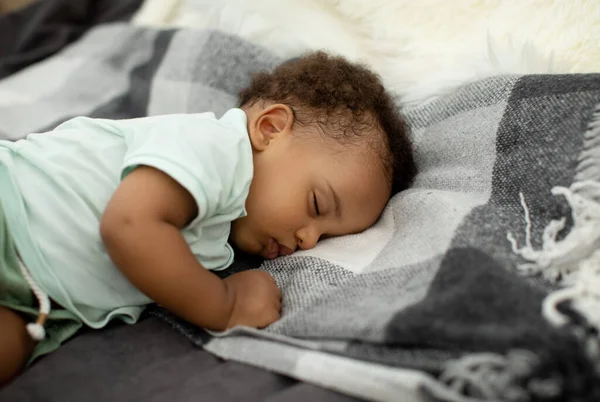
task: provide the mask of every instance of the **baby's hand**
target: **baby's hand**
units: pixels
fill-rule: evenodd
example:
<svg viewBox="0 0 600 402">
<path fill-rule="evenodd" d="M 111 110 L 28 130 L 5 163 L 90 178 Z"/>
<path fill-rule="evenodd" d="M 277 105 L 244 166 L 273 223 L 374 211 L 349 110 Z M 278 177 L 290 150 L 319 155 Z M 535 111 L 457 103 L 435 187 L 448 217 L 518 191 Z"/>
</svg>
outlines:
<svg viewBox="0 0 600 402">
<path fill-rule="evenodd" d="M 253 270 L 249 271 L 245 271 L 234 274 L 224 279 L 225 284 L 228 291 L 233 297 L 233 304 L 227 326 L 229 328 L 239 325 L 243 325 L 258 328 L 263 328 L 274 322 L 280 318 L 281 304 L 281 293 L 273 277 L 264 271 Z"/>
</svg>

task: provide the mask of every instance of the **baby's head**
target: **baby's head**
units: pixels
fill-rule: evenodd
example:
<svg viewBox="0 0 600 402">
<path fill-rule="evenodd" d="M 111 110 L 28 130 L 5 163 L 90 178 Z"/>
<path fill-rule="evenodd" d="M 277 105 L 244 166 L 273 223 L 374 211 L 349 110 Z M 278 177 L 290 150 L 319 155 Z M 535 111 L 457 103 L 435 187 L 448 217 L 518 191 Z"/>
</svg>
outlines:
<svg viewBox="0 0 600 402">
<path fill-rule="evenodd" d="M 247 216 L 233 222 L 230 239 L 241 250 L 268 258 L 291 254 L 295 249 L 310 249 L 322 238 L 361 232 L 374 224 L 381 214 L 390 196 L 409 187 L 416 172 L 407 126 L 377 75 L 362 66 L 322 52 L 316 52 L 282 64 L 270 73 L 259 73 L 240 95 L 240 107 L 247 113 L 248 131 L 253 150 L 254 174 L 246 204 Z"/>
</svg>

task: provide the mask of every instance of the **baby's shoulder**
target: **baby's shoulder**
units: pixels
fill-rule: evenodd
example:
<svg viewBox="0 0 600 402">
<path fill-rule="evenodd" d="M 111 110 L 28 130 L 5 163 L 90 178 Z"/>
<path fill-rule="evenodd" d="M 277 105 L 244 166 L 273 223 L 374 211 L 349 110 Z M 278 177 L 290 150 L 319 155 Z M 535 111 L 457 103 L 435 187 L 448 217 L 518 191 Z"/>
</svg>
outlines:
<svg viewBox="0 0 600 402">
<path fill-rule="evenodd" d="M 247 137 L 247 125 L 245 112 L 236 108 L 227 110 L 221 117 L 217 117 L 214 112 L 192 113 L 184 114 L 171 114 L 152 116 L 120 121 L 122 124 L 132 127 L 157 130 L 171 132 L 177 131 L 181 133 L 200 135 L 205 134 L 209 140 L 219 134 L 218 139 L 223 140 L 227 138 L 236 139 Z"/>
</svg>

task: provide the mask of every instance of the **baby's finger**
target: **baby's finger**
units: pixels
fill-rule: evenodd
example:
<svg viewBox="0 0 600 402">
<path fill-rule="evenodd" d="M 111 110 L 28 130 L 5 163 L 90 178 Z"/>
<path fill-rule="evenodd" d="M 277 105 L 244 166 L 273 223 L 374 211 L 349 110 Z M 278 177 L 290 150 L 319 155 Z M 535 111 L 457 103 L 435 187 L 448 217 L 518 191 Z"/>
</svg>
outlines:
<svg viewBox="0 0 600 402">
<path fill-rule="evenodd" d="M 270 311 L 265 312 L 265 314 L 264 318 L 265 322 L 264 325 L 263 325 L 258 328 L 264 328 L 278 320 L 280 317 L 280 312 L 273 309 L 268 310 Z"/>
<path fill-rule="evenodd" d="M 281 313 L 282 303 L 281 299 L 277 299 L 274 303 L 274 305 L 277 311 Z"/>
<path fill-rule="evenodd" d="M 259 269 L 251 271 L 251 272 L 255 272 L 258 275 L 265 276 L 271 279 L 272 280 L 274 280 L 274 277 L 272 275 L 265 271 L 260 269 Z"/>
<path fill-rule="evenodd" d="M 282 293 L 279 287 L 277 287 L 274 292 L 275 298 L 280 301 L 282 298 Z"/>
</svg>

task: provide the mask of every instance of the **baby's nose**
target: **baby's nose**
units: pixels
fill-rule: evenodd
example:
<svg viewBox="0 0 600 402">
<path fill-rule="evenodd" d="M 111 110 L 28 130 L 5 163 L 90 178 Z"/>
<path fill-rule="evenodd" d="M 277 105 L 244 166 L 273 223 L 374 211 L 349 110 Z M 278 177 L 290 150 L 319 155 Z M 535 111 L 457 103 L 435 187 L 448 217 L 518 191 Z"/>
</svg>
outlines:
<svg viewBox="0 0 600 402">
<path fill-rule="evenodd" d="M 319 239 L 320 235 L 316 232 L 312 233 L 310 232 L 298 239 L 298 247 L 303 250 L 306 250 L 314 248 Z"/>
</svg>

